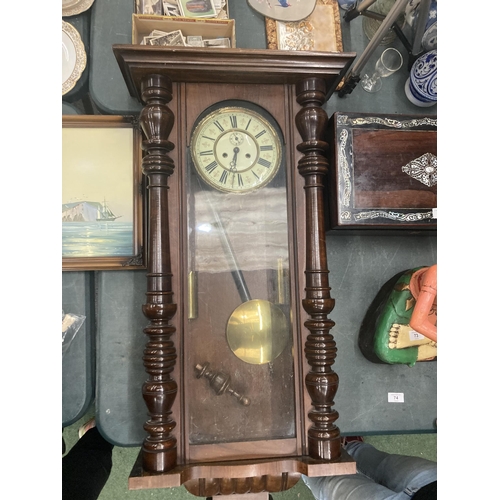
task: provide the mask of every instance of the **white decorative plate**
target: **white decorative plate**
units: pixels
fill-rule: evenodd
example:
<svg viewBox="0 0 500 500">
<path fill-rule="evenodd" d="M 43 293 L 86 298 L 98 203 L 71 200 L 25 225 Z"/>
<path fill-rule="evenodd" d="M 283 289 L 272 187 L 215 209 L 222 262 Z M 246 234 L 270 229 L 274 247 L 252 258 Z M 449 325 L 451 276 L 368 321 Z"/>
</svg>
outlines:
<svg viewBox="0 0 500 500">
<path fill-rule="evenodd" d="M 313 11 L 316 5 L 316 0 L 301 0 L 301 2 L 294 0 L 289 0 L 292 2 L 288 4 L 288 0 L 247 0 L 249 6 L 259 13 L 267 17 L 278 21 L 287 22 L 293 22 L 302 20 L 309 16 Z"/>
<path fill-rule="evenodd" d="M 62 20 L 62 95 L 68 93 L 75 85 L 81 76 L 86 66 L 87 58 L 84 45 L 78 32 L 72 25 Z"/>
<path fill-rule="evenodd" d="M 94 1 L 95 0 L 62 0 L 62 16 L 64 17 L 76 15 L 81 13 L 85 11 L 90 8 Z"/>
</svg>

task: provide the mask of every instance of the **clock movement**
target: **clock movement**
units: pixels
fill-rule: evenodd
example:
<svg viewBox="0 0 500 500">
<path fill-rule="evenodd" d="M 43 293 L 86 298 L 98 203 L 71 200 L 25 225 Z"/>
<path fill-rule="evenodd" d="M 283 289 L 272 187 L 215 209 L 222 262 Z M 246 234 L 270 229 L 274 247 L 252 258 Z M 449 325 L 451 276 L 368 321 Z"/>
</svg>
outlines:
<svg viewBox="0 0 500 500">
<path fill-rule="evenodd" d="M 193 495 L 206 496 L 284 491 L 294 485 L 302 474 L 313 476 L 355 473 L 355 463 L 341 448 L 334 401 L 339 379 L 333 368 L 336 351 L 329 315 L 335 306 L 330 294 L 324 232 L 324 180 L 329 168 L 325 138 L 328 117 L 322 106 L 333 92 L 355 57 L 354 53 L 298 52 L 231 49 L 224 50 L 116 45 L 113 49 L 130 93 L 145 104 L 139 117 L 144 135 L 143 171 L 148 180 L 148 254 L 147 291 L 143 312 L 150 321 L 144 332 L 148 338 L 143 358 L 146 373 L 143 394 L 149 417 L 143 428 L 148 432 L 128 482 L 131 489 L 185 486 Z"/>
</svg>

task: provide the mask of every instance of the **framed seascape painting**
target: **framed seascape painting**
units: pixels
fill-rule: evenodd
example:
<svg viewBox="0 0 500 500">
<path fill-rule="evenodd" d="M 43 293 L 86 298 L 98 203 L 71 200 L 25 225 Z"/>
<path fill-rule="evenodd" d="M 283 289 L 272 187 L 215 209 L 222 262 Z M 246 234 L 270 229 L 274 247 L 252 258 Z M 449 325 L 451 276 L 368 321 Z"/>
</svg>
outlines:
<svg viewBox="0 0 500 500">
<path fill-rule="evenodd" d="M 141 131 L 136 119 L 132 117 L 96 115 L 64 115 L 62 121 L 62 271 L 146 269 L 144 241 L 143 213 L 145 209 L 143 179 L 141 168 Z"/>
</svg>

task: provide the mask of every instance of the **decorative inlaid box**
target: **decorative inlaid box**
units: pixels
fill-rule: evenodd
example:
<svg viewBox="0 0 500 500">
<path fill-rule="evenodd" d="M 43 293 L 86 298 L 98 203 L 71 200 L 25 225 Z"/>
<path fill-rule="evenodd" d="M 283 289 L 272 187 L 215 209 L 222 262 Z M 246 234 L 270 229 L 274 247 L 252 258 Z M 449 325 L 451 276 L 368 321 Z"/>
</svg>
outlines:
<svg viewBox="0 0 500 500">
<path fill-rule="evenodd" d="M 331 173 L 329 181 L 330 229 L 353 228 L 396 228 L 415 229 L 420 228 L 437 229 L 437 116 L 407 115 L 392 115 L 336 112 L 330 122 L 331 155 Z"/>
</svg>

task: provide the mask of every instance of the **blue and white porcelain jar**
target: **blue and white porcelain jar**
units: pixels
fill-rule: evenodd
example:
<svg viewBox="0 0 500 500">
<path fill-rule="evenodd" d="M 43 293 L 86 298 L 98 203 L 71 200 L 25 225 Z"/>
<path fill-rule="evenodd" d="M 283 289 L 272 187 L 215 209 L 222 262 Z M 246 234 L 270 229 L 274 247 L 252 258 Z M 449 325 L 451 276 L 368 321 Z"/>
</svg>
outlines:
<svg viewBox="0 0 500 500">
<path fill-rule="evenodd" d="M 424 51 L 429 51 L 437 48 L 437 0 L 431 0 L 428 13 L 425 27 L 421 42 Z M 421 0 L 410 0 L 405 11 L 405 21 L 411 28 L 412 34 L 414 37 L 418 18 L 420 14 L 420 6 Z"/>
<path fill-rule="evenodd" d="M 421 107 L 426 107 L 435 105 L 437 101 L 437 50 L 432 50 L 419 57 L 414 63 L 410 71 L 410 75 L 405 84 L 405 92 L 408 99 L 414 104 Z"/>
</svg>

